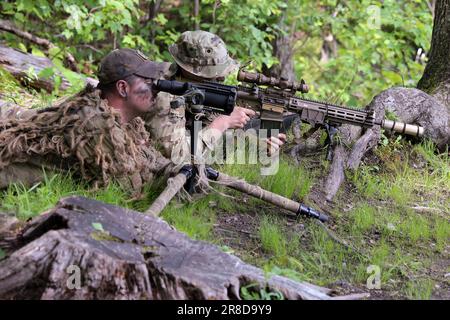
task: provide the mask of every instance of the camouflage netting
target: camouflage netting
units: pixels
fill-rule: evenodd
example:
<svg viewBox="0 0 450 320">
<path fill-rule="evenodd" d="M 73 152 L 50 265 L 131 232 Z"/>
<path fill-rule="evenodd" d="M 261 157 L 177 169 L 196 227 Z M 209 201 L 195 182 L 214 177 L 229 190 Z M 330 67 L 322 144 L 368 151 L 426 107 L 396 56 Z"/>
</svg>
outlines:
<svg viewBox="0 0 450 320">
<path fill-rule="evenodd" d="M 52 107 L 38 111 L 27 119 L 0 119 L 0 171 L 7 171 L 9 166 L 20 163 L 43 163 L 48 167 L 49 163 L 55 168 L 72 171 L 95 186 L 107 184 L 115 180 L 130 187 L 135 192 L 139 192 L 144 183 L 151 181 L 155 174 L 169 169 L 171 161 L 165 158 L 150 145 L 148 132 L 145 130 L 144 123 L 139 117 L 126 124 L 120 124 L 120 114 L 110 107 L 105 100 L 100 99 L 98 90 L 88 86 L 81 92 Z"/>
</svg>

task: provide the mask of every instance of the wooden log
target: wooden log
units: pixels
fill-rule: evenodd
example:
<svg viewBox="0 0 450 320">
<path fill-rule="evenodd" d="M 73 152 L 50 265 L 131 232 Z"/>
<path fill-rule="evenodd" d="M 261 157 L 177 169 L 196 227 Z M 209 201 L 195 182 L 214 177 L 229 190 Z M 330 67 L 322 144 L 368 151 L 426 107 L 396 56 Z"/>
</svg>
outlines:
<svg viewBox="0 0 450 320">
<path fill-rule="evenodd" d="M 11 73 L 18 80 L 25 85 L 37 89 L 43 89 L 50 92 L 54 89 L 54 83 L 52 79 L 38 78 L 30 76 L 30 70 L 33 70 L 33 73 L 37 75 L 45 68 L 53 68 L 54 66 L 50 59 L 43 57 L 39 57 L 23 52 L 19 50 L 3 46 L 0 45 L 0 67 Z M 71 84 L 65 79 L 63 79 L 60 88 L 64 90 L 68 88 Z"/>
<path fill-rule="evenodd" d="M 51 49 L 57 48 L 53 43 L 46 39 L 38 37 L 26 31 L 20 29 L 15 26 L 11 21 L 0 19 L 0 30 L 6 31 L 11 33 L 26 40 L 36 44 L 44 48 L 47 52 Z M 66 52 L 65 55 L 66 64 L 72 71 L 76 72 L 80 72 L 76 64 L 75 58 L 68 52 Z"/>
<path fill-rule="evenodd" d="M 217 246 L 200 241 L 194 241 L 167 224 L 162 219 L 81 197 L 69 197 L 61 200 L 55 208 L 35 219 L 24 230 L 19 240 L 20 247 L 0 263 L 0 299 L 239 299 L 241 287 L 257 283 L 257 289 L 264 288 L 269 291 L 278 291 L 287 299 L 330 299 L 330 290 L 303 282 L 297 282 L 281 276 L 266 277 L 262 270 L 245 263 L 235 256 L 223 252 Z M 79 277 L 77 285 L 77 269 Z"/>
<path fill-rule="evenodd" d="M 51 92 L 54 88 L 54 80 L 50 78 L 37 77 L 31 76 L 29 71 L 33 68 L 33 74 L 38 75 L 44 68 L 51 68 L 55 67 L 51 60 L 45 57 L 38 57 L 34 55 L 23 52 L 19 50 L 0 45 L 0 67 L 11 73 L 18 80 L 25 85 L 39 90 L 42 89 Z M 57 73 L 62 79 L 60 89 L 64 90 L 70 87 L 70 82 L 61 74 L 57 72 Z M 91 78 L 86 78 L 86 83 L 96 85 L 98 81 Z"/>
</svg>

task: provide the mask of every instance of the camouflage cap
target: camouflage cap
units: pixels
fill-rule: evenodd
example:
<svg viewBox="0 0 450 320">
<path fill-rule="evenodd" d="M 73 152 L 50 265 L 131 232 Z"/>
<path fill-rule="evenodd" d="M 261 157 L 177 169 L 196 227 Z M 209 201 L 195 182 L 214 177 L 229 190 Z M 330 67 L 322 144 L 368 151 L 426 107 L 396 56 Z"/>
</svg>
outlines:
<svg viewBox="0 0 450 320">
<path fill-rule="evenodd" d="M 140 51 L 131 49 L 123 48 L 125 49 L 115 49 L 103 58 L 100 64 L 97 75 L 100 83 L 105 84 L 111 83 L 125 78 L 131 75 L 135 75 L 146 78 L 158 79 L 163 77 L 167 70 L 170 64 L 166 63 L 159 63 L 151 61 L 142 53 Z"/>
<path fill-rule="evenodd" d="M 205 78 L 225 77 L 239 67 L 239 64 L 229 56 L 225 44 L 221 38 L 211 32 L 200 31 L 187 31 L 181 34 L 177 42 L 169 47 L 169 51 L 176 62 L 180 67 L 191 74 Z"/>
</svg>

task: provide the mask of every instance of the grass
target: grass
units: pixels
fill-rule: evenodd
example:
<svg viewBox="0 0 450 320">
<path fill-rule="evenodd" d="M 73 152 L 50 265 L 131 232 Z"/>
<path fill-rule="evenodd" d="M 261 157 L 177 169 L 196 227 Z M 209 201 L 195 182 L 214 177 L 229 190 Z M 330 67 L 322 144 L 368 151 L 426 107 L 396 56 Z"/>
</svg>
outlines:
<svg viewBox="0 0 450 320">
<path fill-rule="evenodd" d="M 268 217 L 264 216 L 261 221 L 259 229 L 259 235 L 261 242 L 262 248 L 268 253 L 273 254 L 277 258 L 281 258 L 287 256 L 287 240 L 283 231 L 279 223 L 273 218 Z"/>
<path fill-rule="evenodd" d="M 200 200 L 196 203 L 193 203 L 182 205 L 177 204 L 177 203 L 169 205 L 162 213 L 162 217 L 169 223 L 175 226 L 179 231 L 183 232 L 192 238 L 200 240 L 208 240 L 214 243 L 214 238 L 212 234 L 212 230 L 215 219 L 215 215 L 214 210 L 209 206 L 210 196 Z"/>
<path fill-rule="evenodd" d="M 345 282 L 365 290 L 369 275 L 368 267 L 374 265 L 380 267 L 381 289 L 394 297 L 404 297 L 410 299 L 428 299 L 433 296 L 435 281 L 427 276 L 431 266 L 439 260 L 448 259 L 450 232 L 449 216 L 450 164 L 448 155 L 437 155 L 429 141 L 411 147 L 404 141 L 394 147 L 382 146 L 375 151 L 375 155 L 380 162 L 363 164 L 357 172 L 349 175 L 349 183 L 354 191 L 340 193 L 332 213 L 334 220 L 330 227 L 347 246 L 333 240 L 326 231 L 311 220 L 300 219 L 295 223 L 304 225 L 304 231 L 298 233 L 282 215 L 276 214 L 279 210 L 258 200 L 250 200 L 238 193 L 216 187 L 220 191 L 232 195 L 232 198 L 210 194 L 190 203 L 181 204 L 174 201 L 163 211 L 162 217 L 180 231 L 195 239 L 210 241 L 252 263 L 264 268 L 268 276 L 276 274 L 325 286 Z M 102 190 L 92 191 L 87 186 L 76 183 L 68 176 L 55 175 L 48 178 L 40 184 L 28 189 L 18 185 L 12 185 L 0 195 L 0 211 L 15 213 L 21 219 L 26 219 L 50 208 L 63 196 L 80 195 L 141 211 L 145 210 L 165 185 L 161 181 L 146 189 L 144 200 L 131 201 L 128 194 L 118 186 L 113 184 Z M 304 166 L 294 166 L 282 157 L 278 173 L 272 176 L 261 176 L 258 165 L 223 165 L 220 170 L 291 198 L 308 202 L 309 192 L 318 182 L 320 168 L 308 172 Z M 221 212 L 254 213 L 257 220 L 255 248 L 256 255 L 250 255 L 247 249 L 232 245 L 215 235 L 214 227 Z M 249 287 L 241 294 L 249 299 L 260 298 L 278 298 L 258 289 Z M 416 211 L 416 207 L 424 207 L 426 211 Z M 349 204 L 353 209 L 342 210 Z"/>
<path fill-rule="evenodd" d="M 369 205 L 364 203 L 352 211 L 352 217 L 353 221 L 352 228 L 354 232 L 361 233 L 366 231 L 370 229 L 374 226 L 375 222 L 375 215 L 376 209 Z"/>
<path fill-rule="evenodd" d="M 299 263 L 286 265 L 285 259 L 272 259 L 270 265 L 265 266 L 276 274 L 282 274 L 295 279 L 308 280 L 319 284 L 328 285 L 336 281 L 343 281 L 365 287 L 368 276 L 367 268 L 371 265 L 379 266 L 380 270 L 382 289 L 394 295 L 411 299 L 428 299 L 433 295 L 434 280 L 425 276 L 430 267 L 440 259 L 448 259 L 448 254 L 450 235 L 449 216 L 450 208 L 449 204 L 450 164 L 448 154 L 439 155 L 435 153 L 434 146 L 427 141 L 413 147 L 403 141 L 391 146 L 379 147 L 375 152 L 377 157 L 384 159 L 382 163 L 363 165 L 350 179 L 357 192 L 351 194 L 341 193 L 337 201 L 344 205 L 351 201 L 353 209 L 346 213 L 335 213 L 335 231 L 341 239 L 350 244 L 356 251 L 335 242 L 322 230 L 314 225 L 307 225 L 309 243 L 302 242 L 302 250 L 288 251 L 288 258 L 293 258 Z M 418 281 L 407 280 L 416 277 L 425 277 Z M 426 212 L 415 210 L 416 207 L 424 207 Z M 274 243 L 281 242 L 275 239 Z"/>
<path fill-rule="evenodd" d="M 434 237 L 436 241 L 437 250 L 441 252 L 443 252 L 445 248 L 448 244 L 450 239 L 450 224 L 448 220 L 445 220 L 441 218 L 437 218 L 435 222 L 433 233 Z"/>
<path fill-rule="evenodd" d="M 406 286 L 405 293 L 408 299 L 417 300 L 427 300 L 431 298 L 434 285 L 433 281 L 429 279 L 421 279 L 417 280 L 408 282 Z"/>
<path fill-rule="evenodd" d="M 411 242 L 416 242 L 419 240 L 426 240 L 430 238 L 430 230 L 429 223 L 427 219 L 421 216 L 415 214 L 411 214 L 401 223 L 399 228 Z"/>
<path fill-rule="evenodd" d="M 76 183 L 69 174 L 65 175 L 56 174 L 51 176 L 46 175 L 45 180 L 37 184 L 30 188 L 27 188 L 20 184 L 12 184 L 2 195 L 0 209 L 5 212 L 14 213 L 20 220 L 25 220 L 51 208 L 57 203 L 60 198 L 75 195 L 79 195 L 88 197 L 111 204 L 128 207 L 127 198 L 129 198 L 127 193 L 117 185 L 111 184 L 106 188 L 95 191 L 89 190 L 88 186 Z"/>
<path fill-rule="evenodd" d="M 309 193 L 314 183 L 317 172 L 313 171 L 307 171 L 303 166 L 297 166 L 288 160 L 287 157 L 281 157 L 278 170 L 275 175 L 262 176 L 260 173 L 261 165 L 224 165 L 218 170 L 228 174 L 229 175 L 241 178 L 250 183 L 257 184 L 263 188 L 291 199 L 300 201 L 304 201 Z"/>
</svg>

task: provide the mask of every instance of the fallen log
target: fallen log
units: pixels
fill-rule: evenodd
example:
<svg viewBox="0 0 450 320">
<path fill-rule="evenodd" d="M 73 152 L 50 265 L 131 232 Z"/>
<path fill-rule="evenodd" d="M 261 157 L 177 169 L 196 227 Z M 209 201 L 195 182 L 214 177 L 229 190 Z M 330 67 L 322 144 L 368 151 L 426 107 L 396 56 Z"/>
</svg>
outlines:
<svg viewBox="0 0 450 320">
<path fill-rule="evenodd" d="M 51 60 L 45 57 L 40 57 L 23 52 L 19 50 L 0 45 L 0 68 L 4 69 L 10 73 L 25 86 L 40 90 L 42 89 L 51 92 L 54 90 L 54 79 L 51 77 L 46 78 L 37 76 L 43 70 L 47 68 L 53 68 L 55 67 Z M 60 76 L 62 80 L 59 89 L 64 90 L 70 87 L 70 83 L 61 73 L 57 72 L 58 76 Z M 96 85 L 98 81 L 91 78 L 86 78 L 86 83 L 90 83 Z M 30 76 L 30 70 L 33 70 L 33 74 Z"/>
<path fill-rule="evenodd" d="M 161 219 L 119 207 L 80 197 L 68 197 L 60 200 L 56 207 L 28 224 L 18 240 L 18 248 L 5 259 L 0 262 L 0 299 L 240 299 L 240 288 L 256 283 L 256 290 L 263 288 L 271 292 L 280 292 L 285 299 L 331 299 L 331 290 L 303 282 L 298 282 L 279 276 L 266 277 L 262 270 L 245 263 L 238 258 L 222 251 L 216 246 L 205 242 L 193 240 L 178 232 Z M 79 273 L 78 285 L 75 277 L 77 269 Z"/>
<path fill-rule="evenodd" d="M 30 70 L 33 70 L 33 73 L 37 75 L 43 70 L 47 68 L 53 68 L 54 66 L 50 59 L 43 57 L 39 57 L 23 52 L 19 50 L 0 45 L 0 66 L 11 74 L 24 85 L 37 89 L 43 89 L 49 92 L 53 91 L 54 87 L 54 81 L 50 78 L 37 77 L 37 78 L 30 74 Z M 60 88 L 64 90 L 68 88 L 71 84 L 65 79 L 63 79 Z"/>
<path fill-rule="evenodd" d="M 56 47 L 53 43 L 46 39 L 38 37 L 26 31 L 22 30 L 18 28 L 10 21 L 0 19 L 0 30 L 6 31 L 11 33 L 26 40 L 36 44 L 44 48 L 48 54 L 49 50 L 56 48 Z M 79 73 L 80 71 L 77 66 L 75 59 L 69 52 L 65 52 L 65 57 L 66 63 L 70 70 Z"/>
</svg>

